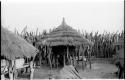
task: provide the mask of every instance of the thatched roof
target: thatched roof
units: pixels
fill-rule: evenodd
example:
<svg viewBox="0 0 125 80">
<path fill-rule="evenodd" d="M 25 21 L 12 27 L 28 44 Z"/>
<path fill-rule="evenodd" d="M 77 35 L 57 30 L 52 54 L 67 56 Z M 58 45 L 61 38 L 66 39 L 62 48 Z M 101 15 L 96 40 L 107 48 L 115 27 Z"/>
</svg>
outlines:
<svg viewBox="0 0 125 80">
<path fill-rule="evenodd" d="M 62 24 L 58 26 L 58 27 L 48 34 L 47 34 L 45 38 L 42 42 L 42 44 L 47 45 L 53 46 L 62 45 L 76 45 L 85 44 L 89 45 L 93 43 L 91 42 L 83 37 L 83 36 L 74 29 L 68 25 L 66 23 L 64 17 L 62 23 Z"/>
<path fill-rule="evenodd" d="M 24 39 L 13 33 L 2 27 L 1 28 L 1 56 L 3 56 L 9 60 L 12 60 L 17 58 L 24 57 L 24 56 L 28 58 L 34 57 L 36 55 L 36 51 L 37 51 L 35 47 L 34 47 L 30 44 L 24 40 Z"/>
</svg>

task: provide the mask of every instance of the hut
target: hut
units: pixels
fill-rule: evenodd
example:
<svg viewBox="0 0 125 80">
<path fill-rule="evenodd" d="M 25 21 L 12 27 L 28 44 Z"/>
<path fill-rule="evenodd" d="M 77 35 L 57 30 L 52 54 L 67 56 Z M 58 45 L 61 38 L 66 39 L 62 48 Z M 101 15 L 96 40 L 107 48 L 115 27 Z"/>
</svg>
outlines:
<svg viewBox="0 0 125 80">
<path fill-rule="evenodd" d="M 78 57 L 78 59 L 80 55 L 84 56 L 84 54 L 83 54 L 85 50 L 87 47 L 88 46 L 92 46 L 93 44 L 92 42 L 87 39 L 86 39 L 78 32 L 70 26 L 66 24 L 64 17 L 63 20 L 61 24 L 62 25 L 60 25 L 56 28 L 51 31 L 50 33 L 46 34 L 45 38 L 38 42 L 37 44 L 42 47 L 42 50 L 43 48 L 45 54 L 43 55 L 47 55 L 47 56 L 49 60 L 51 68 L 53 64 L 54 65 L 57 67 L 60 66 L 64 66 L 68 64 L 70 64 L 74 65 L 75 63 L 75 58 Z"/>
<path fill-rule="evenodd" d="M 8 70 L 10 79 L 13 80 L 14 78 L 14 72 L 16 72 L 16 65 L 18 66 L 20 63 L 21 62 L 22 62 L 24 62 L 19 60 L 20 62 L 19 61 L 17 64 L 17 59 L 22 59 L 22 60 L 25 58 L 23 57 L 29 58 L 31 59 L 29 63 L 31 64 L 29 64 L 32 70 L 33 65 L 33 61 L 35 56 L 36 55 L 38 50 L 34 47 L 19 36 L 2 27 L 1 28 L 1 59 L 2 57 L 1 61 L 6 62 L 7 62 L 10 64 L 8 65 L 3 66 L 3 68 L 6 66 L 8 66 Z M 4 70 L 3 73 L 1 72 L 3 74 L 4 74 Z"/>
</svg>

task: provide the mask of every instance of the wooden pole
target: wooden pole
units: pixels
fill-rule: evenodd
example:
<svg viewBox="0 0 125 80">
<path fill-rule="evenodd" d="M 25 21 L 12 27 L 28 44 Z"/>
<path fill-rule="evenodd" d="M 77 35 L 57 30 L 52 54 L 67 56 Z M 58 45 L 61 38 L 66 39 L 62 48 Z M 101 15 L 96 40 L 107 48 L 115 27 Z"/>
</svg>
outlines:
<svg viewBox="0 0 125 80">
<path fill-rule="evenodd" d="M 39 56 L 40 54 L 39 58 L 40 68 L 41 66 L 41 56 L 42 58 L 41 54 L 41 50 L 40 52 Z"/>
<path fill-rule="evenodd" d="M 51 78 L 51 76 L 52 72 L 51 74 L 52 67 L 51 56 L 51 48 L 49 48 L 48 59 L 49 59 L 50 69 L 50 74 L 49 78 Z"/>
<path fill-rule="evenodd" d="M 33 75 L 34 71 L 33 66 L 33 61 L 31 61 L 30 64 L 31 73 L 30 74 L 30 80 L 33 80 Z"/>
<path fill-rule="evenodd" d="M 72 63 L 71 62 L 69 58 L 69 47 L 67 45 L 67 55 L 68 63 Z"/>
<path fill-rule="evenodd" d="M 11 60 L 11 66 L 9 68 L 9 74 L 10 80 L 14 80 L 13 69 L 14 64 L 14 60 Z"/>
<path fill-rule="evenodd" d="M 78 66 L 79 64 L 79 58 L 80 54 L 78 52 Z"/>
<path fill-rule="evenodd" d="M 1 74 L 1 80 L 5 80 L 5 75 L 3 74 Z"/>
<path fill-rule="evenodd" d="M 63 56 L 63 60 L 64 60 L 63 62 L 65 67 L 65 54 Z"/>
<path fill-rule="evenodd" d="M 75 66 L 74 54 L 73 52 L 73 66 Z"/>
<path fill-rule="evenodd" d="M 90 47 L 88 47 L 89 52 L 88 50 L 89 58 L 90 68 L 91 70 L 91 62 L 90 57 L 91 59 Z"/>
<path fill-rule="evenodd" d="M 98 42 L 97 45 L 97 59 L 99 57 L 98 50 Z"/>
<path fill-rule="evenodd" d="M 14 79 L 15 80 L 16 79 L 18 74 L 16 68 L 16 60 L 14 60 L 13 71 L 14 77 L 13 75 Z"/>
<path fill-rule="evenodd" d="M 77 53 L 77 55 L 76 53 L 77 58 L 78 59 L 79 48 Z M 77 59 L 77 64 L 78 64 L 78 60 Z"/>
<path fill-rule="evenodd" d="M 84 55 L 86 48 L 84 47 L 82 55 L 82 69 L 84 69 L 83 62 L 84 64 Z"/>
<path fill-rule="evenodd" d="M 57 61 L 57 70 L 58 68 L 58 63 L 59 65 L 58 60 L 58 54 L 56 59 Z"/>
</svg>

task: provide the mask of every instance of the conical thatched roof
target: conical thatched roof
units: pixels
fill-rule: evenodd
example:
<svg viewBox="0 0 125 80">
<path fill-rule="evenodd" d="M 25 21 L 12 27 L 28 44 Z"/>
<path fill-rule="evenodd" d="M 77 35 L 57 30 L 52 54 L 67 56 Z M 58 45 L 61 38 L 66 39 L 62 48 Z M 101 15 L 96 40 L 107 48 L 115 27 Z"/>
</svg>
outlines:
<svg viewBox="0 0 125 80">
<path fill-rule="evenodd" d="M 75 45 L 85 44 L 89 45 L 87 44 L 92 44 L 92 42 L 91 42 L 83 37 L 83 36 L 74 29 L 66 24 L 64 17 L 62 23 L 62 24 L 58 26 L 58 27 L 48 34 L 47 34 L 45 38 L 42 42 L 42 44 L 47 45 L 53 46 L 62 45 Z"/>
<path fill-rule="evenodd" d="M 13 33 L 2 27 L 1 28 L 1 56 L 3 56 L 7 58 L 8 60 L 12 60 L 16 58 L 25 57 L 23 56 L 30 58 L 35 56 L 36 54 L 36 50 L 38 50 L 23 39 L 17 35 Z"/>
</svg>

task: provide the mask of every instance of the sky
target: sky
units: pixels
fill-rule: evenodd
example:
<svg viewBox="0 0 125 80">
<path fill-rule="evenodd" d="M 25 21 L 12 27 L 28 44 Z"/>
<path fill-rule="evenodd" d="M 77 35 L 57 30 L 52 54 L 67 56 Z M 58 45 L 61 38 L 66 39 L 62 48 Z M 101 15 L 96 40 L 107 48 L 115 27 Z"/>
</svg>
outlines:
<svg viewBox="0 0 125 80">
<path fill-rule="evenodd" d="M 14 32 L 15 28 L 20 32 L 24 29 L 25 26 L 27 26 L 27 30 L 30 31 L 36 31 L 37 27 L 39 32 L 43 32 L 41 31 L 46 30 L 52 29 L 57 27 L 61 24 L 63 17 L 64 17 L 67 24 L 75 29 L 85 32 L 94 32 L 99 31 L 99 33 L 103 33 L 104 31 L 111 32 L 121 31 L 124 30 L 124 1 L 122 0 L 107 0 L 103 1 L 97 0 L 90 0 L 86 1 L 76 0 L 67 0 L 69 1 L 63 0 L 59 1 L 54 0 L 48 1 L 50 0 L 45 1 L 41 0 L 42 1 L 34 0 L 36 1 L 31 0 L 31 1 L 18 0 L 8 1 L 6 0 L 2 2 L 1 10 L 2 14 L 1 13 L 2 17 L 1 19 L 2 21 L 2 26 L 5 27 Z"/>
</svg>

